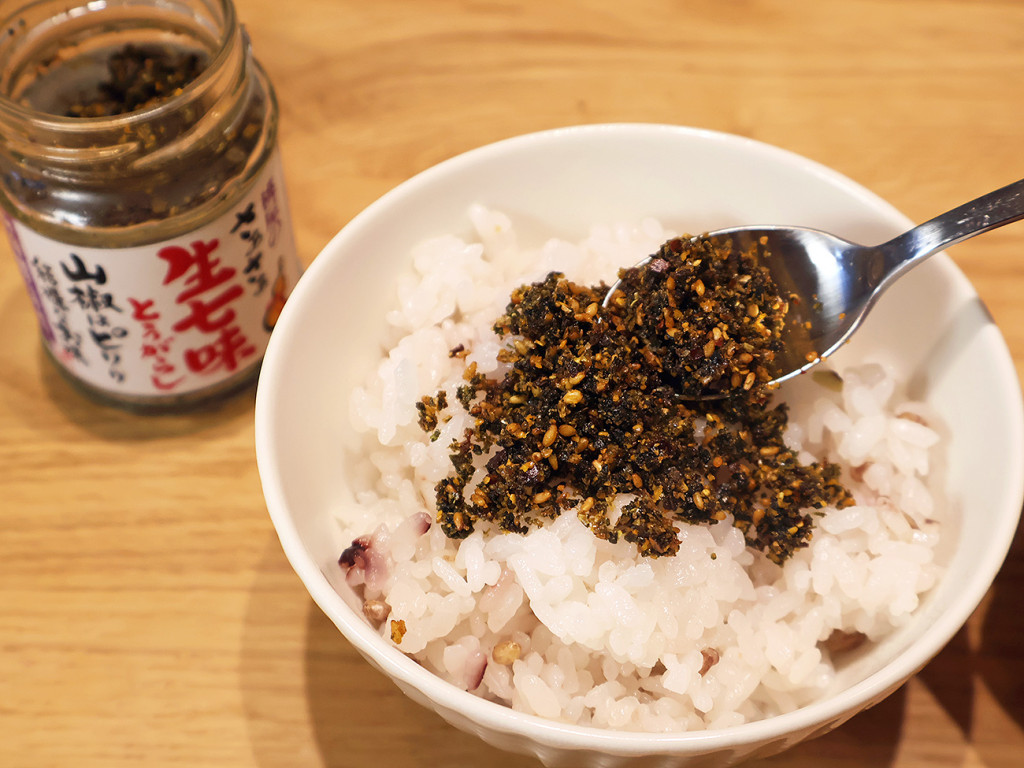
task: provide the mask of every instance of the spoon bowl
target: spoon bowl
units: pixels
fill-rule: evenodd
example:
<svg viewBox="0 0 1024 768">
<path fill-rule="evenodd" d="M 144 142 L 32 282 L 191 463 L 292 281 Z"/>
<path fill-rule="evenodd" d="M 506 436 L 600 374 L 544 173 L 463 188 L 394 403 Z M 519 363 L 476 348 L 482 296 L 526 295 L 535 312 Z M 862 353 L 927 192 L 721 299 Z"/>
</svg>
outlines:
<svg viewBox="0 0 1024 768">
<path fill-rule="evenodd" d="M 783 347 L 775 356 L 774 367 L 777 372 L 772 383 L 781 383 L 808 370 L 838 350 L 859 326 L 880 294 L 889 271 L 884 248 L 861 246 L 825 232 L 807 228 L 778 226 L 719 230 L 706 235 L 710 239 L 740 252 L 755 248 L 782 296 L 789 297 L 789 310 L 783 332 Z"/>
<path fill-rule="evenodd" d="M 716 230 L 701 236 L 737 253 L 756 251 L 761 264 L 767 267 L 780 295 L 789 300 L 789 310 L 781 339 L 783 346 L 772 362 L 774 373 L 770 385 L 777 385 L 807 371 L 840 349 L 860 326 L 885 290 L 903 275 L 935 253 L 964 240 L 1024 218 L 1024 178 L 953 209 L 877 246 L 859 245 L 823 231 L 804 227 L 769 226 L 741 227 Z M 721 394 L 698 393 L 681 382 L 681 394 L 697 399 L 717 399 Z M 621 279 L 609 289 L 604 304 L 621 288 Z M 650 259 L 638 264 L 641 269 Z"/>
</svg>

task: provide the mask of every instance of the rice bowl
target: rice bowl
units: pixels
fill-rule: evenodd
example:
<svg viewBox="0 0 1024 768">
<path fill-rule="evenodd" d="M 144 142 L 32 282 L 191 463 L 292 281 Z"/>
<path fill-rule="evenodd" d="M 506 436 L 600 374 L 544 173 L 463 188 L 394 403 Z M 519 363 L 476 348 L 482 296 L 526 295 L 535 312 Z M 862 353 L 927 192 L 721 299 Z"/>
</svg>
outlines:
<svg viewBox="0 0 1024 768">
<path fill-rule="evenodd" d="M 698 735 L 665 721 L 647 728 L 659 734 L 611 732 L 620 716 L 568 726 L 513 712 L 441 680 L 403 655 L 367 623 L 336 562 L 354 532 L 369 533 L 376 527 L 355 495 L 366 490 L 366 471 L 350 459 L 361 451 L 363 436 L 348 425 L 347 403 L 389 345 L 386 318 L 398 285 L 396 274 L 419 242 L 450 232 L 467 239 L 466 211 L 476 200 L 509 213 L 524 242 L 542 243 L 552 234 L 574 243 L 597 221 L 640 221 L 653 216 L 675 231 L 699 231 L 742 223 L 789 223 L 824 228 L 859 241 L 879 241 L 901 230 L 906 220 L 847 180 L 792 155 L 733 137 L 661 126 L 595 126 L 520 138 L 463 156 L 421 175 L 379 201 L 340 233 L 302 280 L 275 333 L 261 380 L 257 408 L 257 448 L 268 505 L 288 556 L 316 600 L 356 647 L 414 698 L 501 747 L 535 753 L 551 764 L 587 764 L 594 756 L 699 755 L 711 766 L 752 754 L 768 754 L 809 735 L 829 729 L 898 686 L 952 636 L 979 601 L 1005 554 L 1020 509 L 1020 394 L 1001 337 L 977 306 L 973 292 L 950 262 L 938 256 L 895 288 L 851 345 L 836 357 L 837 366 L 871 380 L 883 368 L 907 388 L 919 416 L 937 413 L 944 432 L 935 493 L 938 508 L 949 512 L 934 556 L 945 575 L 922 575 L 919 593 L 938 580 L 911 618 L 866 651 L 856 653 L 816 694 L 764 712 L 768 719 L 738 724 L 736 713 L 700 723 L 715 729 Z M 697 680 L 700 665 L 692 653 L 669 680 L 674 688 Z M 983 446 L 993 479 L 979 486 L 970 446 Z M 367 331 L 345 339 L 343 351 L 327 344 L 347 324 L 364 323 Z M 969 418 L 955 407 L 969 394 L 982 411 Z M 984 532 L 964 523 L 982 510 L 991 513 Z M 725 531 L 708 545 L 727 551 L 731 545 Z M 527 712 L 543 710 L 550 697 L 541 692 Z M 544 668 L 529 671 L 528 686 L 544 678 Z M 803 662 L 810 678 L 821 671 L 814 659 Z M 898 320 L 905 330 L 899 337 L 886 331 Z M 302 462 L 282 457 L 301 446 Z M 556 530 L 572 538 L 571 519 Z M 770 193 L 780 183 L 788 189 L 785 198 Z M 901 318 L 904 305 L 916 309 L 911 320 Z M 440 654 L 440 669 L 459 665 Z M 859 366 L 871 359 L 875 372 Z"/>
<path fill-rule="evenodd" d="M 906 623 L 942 571 L 934 562 L 945 510 L 937 509 L 927 485 L 939 433 L 928 424 L 938 418 L 897 391 L 896 377 L 881 364 L 865 364 L 822 379 L 822 372 L 775 395 L 790 405 L 789 445 L 808 462 L 826 458 L 843 465 L 858 504 L 816 512 L 810 545 L 779 567 L 751 548 L 730 517 L 711 525 L 681 524 L 678 553 L 647 559 L 625 542 L 599 540 L 578 518 L 579 500 L 548 524 L 521 535 L 479 525 L 466 539 L 450 539 L 436 522 L 435 488 L 450 472 L 449 454 L 474 422 L 464 408 L 448 407 L 433 434 L 418 427 L 416 402 L 440 388 L 444 402 L 455 403 L 468 370 L 491 375 L 498 367 L 502 342 L 491 328 L 517 282 L 539 282 L 553 271 L 598 283 L 653 252 L 670 236 L 655 220 L 594 228 L 580 245 L 552 239 L 533 251 L 518 248 L 514 223 L 500 213 L 475 206 L 469 211 L 479 242 L 444 236 L 421 243 L 412 253 L 413 273 L 399 276 L 397 308 L 387 315 L 395 337 L 364 386 L 355 388 L 351 401 L 352 427 L 367 439 L 349 459 L 370 482 L 355 493 L 362 510 L 340 522 L 351 544 L 342 567 L 382 637 L 455 686 L 527 713 L 575 724 L 660 732 L 728 727 L 794 710 L 824 695 L 836 681 L 836 661 Z M 479 472 L 495 449 L 475 461 Z M 620 494 L 617 512 L 631 497 Z"/>
</svg>

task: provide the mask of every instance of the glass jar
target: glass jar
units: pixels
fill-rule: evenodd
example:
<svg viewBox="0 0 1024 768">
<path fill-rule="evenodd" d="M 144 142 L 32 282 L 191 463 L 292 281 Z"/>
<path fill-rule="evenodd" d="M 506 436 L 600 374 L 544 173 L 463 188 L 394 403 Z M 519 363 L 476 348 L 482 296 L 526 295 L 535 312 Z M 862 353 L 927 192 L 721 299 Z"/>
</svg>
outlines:
<svg viewBox="0 0 1024 768">
<path fill-rule="evenodd" d="M 277 143 L 278 112 L 272 86 L 254 57 L 230 0 L 34 0 L 13 11 L 0 25 L 0 203 L 5 227 L 36 312 L 45 347 L 61 371 L 83 391 L 113 404 L 144 409 L 177 409 L 235 391 L 253 380 L 280 309 L 300 274 Z"/>
</svg>

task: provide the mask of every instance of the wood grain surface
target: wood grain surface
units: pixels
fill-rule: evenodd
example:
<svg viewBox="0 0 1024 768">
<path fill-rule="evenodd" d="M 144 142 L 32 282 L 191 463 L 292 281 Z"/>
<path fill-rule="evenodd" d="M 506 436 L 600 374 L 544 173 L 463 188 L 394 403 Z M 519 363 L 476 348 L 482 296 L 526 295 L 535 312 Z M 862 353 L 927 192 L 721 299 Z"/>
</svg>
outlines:
<svg viewBox="0 0 1024 768">
<path fill-rule="evenodd" d="M 831 166 L 883 196 L 918 221 L 1024 175 L 1024 2 L 1004 0 L 238 0 L 238 11 L 279 94 L 282 117 L 282 145 L 299 245 L 305 263 L 357 212 L 400 181 L 456 153 L 515 134 L 571 124 L 616 121 L 666 122 L 724 130 L 776 144 Z M 111 768 L 178 766 L 232 768 L 360 768 L 364 766 L 532 766 L 534 761 L 494 750 L 414 705 L 362 660 L 314 606 L 283 557 L 264 507 L 254 458 L 252 388 L 217 409 L 182 416 L 142 417 L 94 404 L 70 389 L 42 354 L 29 300 L 5 242 L 0 254 L 0 766 Z M 886 701 L 824 737 L 757 765 L 763 768 L 1007 768 L 1024 765 L 1024 540 L 1018 539 L 996 583 L 966 628 L 923 672 Z M 1020 373 L 1024 369 L 1024 226 L 1016 224 L 951 249 L 1005 334 Z"/>
</svg>

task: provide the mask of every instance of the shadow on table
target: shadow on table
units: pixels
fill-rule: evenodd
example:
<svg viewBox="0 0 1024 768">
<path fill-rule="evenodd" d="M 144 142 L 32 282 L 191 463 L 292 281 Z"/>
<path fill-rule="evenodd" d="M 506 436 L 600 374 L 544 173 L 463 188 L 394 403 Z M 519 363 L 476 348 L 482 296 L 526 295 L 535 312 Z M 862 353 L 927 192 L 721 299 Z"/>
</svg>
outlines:
<svg viewBox="0 0 1024 768">
<path fill-rule="evenodd" d="M 314 734 L 326 768 L 348 768 L 361 765 L 428 766 L 487 766 L 491 768 L 541 765 L 532 759 L 502 752 L 452 727 L 435 714 L 411 701 L 380 673 L 373 669 L 355 653 L 338 631 L 316 606 L 311 606 L 307 622 L 306 684 Z"/>
<path fill-rule="evenodd" d="M 455 766 L 540 766 L 532 759 L 500 752 L 448 725 L 438 717 L 408 700 L 382 676 L 363 662 L 321 612 L 312 605 L 307 623 L 306 682 L 314 734 L 326 768 L 348 768 L 374 756 L 383 765 L 395 759 L 400 766 L 425 766 L 439 763 Z M 831 768 L 891 765 L 898 746 L 903 722 L 906 697 L 902 689 L 872 709 L 856 717 L 837 730 L 775 758 L 746 764 L 754 768 L 818 768 L 825 763 Z M 384 716 L 393 718 L 393 725 L 381 721 Z"/>
<path fill-rule="evenodd" d="M 533 759 L 504 753 L 448 725 L 433 713 L 408 700 L 386 677 L 369 666 L 307 596 L 274 540 L 268 543 L 253 591 L 245 632 L 242 680 L 253 750 L 260 768 L 297 768 L 303 766 L 338 768 L 366 765 L 436 766 L 539 766 Z M 978 615 L 919 673 L 914 684 L 925 687 L 959 731 L 939 746 L 951 765 L 958 764 L 969 745 L 985 765 L 1005 765 L 1006 754 L 987 756 L 987 739 L 973 737 L 979 725 L 975 687 L 985 685 L 1009 718 L 1024 728 L 1024 659 L 1019 640 L 1024 634 L 1024 615 L 1019 598 L 1024 572 L 1024 533 L 1018 532 L 1009 557 Z M 747 763 L 750 768 L 856 768 L 894 765 L 909 722 L 907 689 L 902 689 L 831 733 L 775 757 Z M 296 754 L 294 745 L 306 741 L 308 754 Z M 305 649 L 300 660 L 291 648 L 299 643 Z M 922 743 L 922 733 L 916 733 L 915 742 Z"/>
<path fill-rule="evenodd" d="M 93 437 L 112 442 L 136 443 L 155 439 L 185 437 L 196 434 L 210 435 L 225 429 L 236 429 L 239 418 L 247 414 L 251 421 L 256 383 L 251 383 L 220 403 L 202 407 L 190 413 L 155 416 L 138 414 L 97 402 L 77 390 L 63 375 L 45 351 L 27 294 L 13 286 L 8 295 L 0 295 L 0 325 L 4 330 L 5 359 L 10 354 L 12 360 L 31 360 L 30 369 L 3 371 L 7 377 L 2 395 L 11 415 L 22 420 L 29 429 L 42 435 L 64 435 L 68 429 L 83 430 Z M 41 398 L 54 407 L 39 407 Z"/>
<path fill-rule="evenodd" d="M 1004 716 L 1012 721 L 1018 729 L 1024 730 L 1024 598 L 1024 526 L 1018 528 L 1008 556 L 989 593 L 983 606 L 984 618 L 981 623 L 980 650 L 972 659 L 972 671 L 982 681 L 999 705 Z M 977 739 L 974 747 L 986 765 L 1016 765 L 1024 761 L 1018 752 L 1010 758 L 1012 763 L 1006 762 L 1006 755 L 999 756 L 993 753 L 989 762 L 988 745 L 983 739 Z"/>
<path fill-rule="evenodd" d="M 40 344 L 38 355 L 41 379 L 45 394 L 66 419 L 100 439 L 117 442 L 131 442 L 215 432 L 239 417 L 253 412 L 256 386 L 254 378 L 223 398 L 178 412 L 150 413 L 135 411 L 102 403 L 81 392 L 57 369 Z"/>
<path fill-rule="evenodd" d="M 491 768 L 538 768 L 540 764 L 531 759 L 504 753 L 448 725 L 440 717 L 407 699 L 386 677 L 369 666 L 311 600 L 284 557 L 276 537 L 271 537 L 264 549 L 250 596 L 243 630 L 240 681 L 250 745 L 259 768 L 370 768 L 377 766 L 444 768 L 487 766 Z"/>
</svg>

